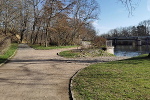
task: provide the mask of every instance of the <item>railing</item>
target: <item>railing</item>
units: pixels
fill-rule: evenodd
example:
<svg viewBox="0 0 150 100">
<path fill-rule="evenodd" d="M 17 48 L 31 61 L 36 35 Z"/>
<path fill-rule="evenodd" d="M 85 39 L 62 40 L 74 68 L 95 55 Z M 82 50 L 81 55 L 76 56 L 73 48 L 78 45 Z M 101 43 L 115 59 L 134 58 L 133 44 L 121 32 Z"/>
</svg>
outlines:
<svg viewBox="0 0 150 100">
<path fill-rule="evenodd" d="M 109 37 L 106 39 L 111 40 L 115 40 L 113 39 L 122 40 L 135 40 L 140 39 L 144 40 L 148 38 L 149 40 L 150 38 L 150 36 L 134 36 L 130 37 Z"/>
</svg>

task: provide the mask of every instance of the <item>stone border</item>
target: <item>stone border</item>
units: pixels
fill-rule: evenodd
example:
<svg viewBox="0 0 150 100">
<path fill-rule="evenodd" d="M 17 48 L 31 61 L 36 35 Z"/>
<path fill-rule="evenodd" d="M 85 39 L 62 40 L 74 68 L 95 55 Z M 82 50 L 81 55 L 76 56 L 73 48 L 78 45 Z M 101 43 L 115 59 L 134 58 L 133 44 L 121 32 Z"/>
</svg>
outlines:
<svg viewBox="0 0 150 100">
<path fill-rule="evenodd" d="M 73 93 L 72 88 L 73 86 L 72 81 L 83 68 L 79 70 L 70 78 L 69 85 L 69 90 L 70 100 L 76 100 L 76 98 L 74 96 L 74 91 Z"/>
<path fill-rule="evenodd" d="M 15 56 L 16 53 L 18 49 L 18 47 L 13 54 L 14 55 L 12 55 L 6 60 L 2 63 L 0 64 L 0 68 L 1 67 L 6 63 L 14 56 Z"/>
</svg>

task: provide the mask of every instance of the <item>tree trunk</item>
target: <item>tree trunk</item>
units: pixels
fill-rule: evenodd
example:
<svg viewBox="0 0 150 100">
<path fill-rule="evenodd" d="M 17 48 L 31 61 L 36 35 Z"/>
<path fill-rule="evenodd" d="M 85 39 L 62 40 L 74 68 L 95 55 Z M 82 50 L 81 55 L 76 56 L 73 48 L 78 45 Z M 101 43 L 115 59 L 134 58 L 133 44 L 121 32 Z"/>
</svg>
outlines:
<svg viewBox="0 0 150 100">
<path fill-rule="evenodd" d="M 150 56 L 150 52 L 148 56 L 149 58 Z"/>
<path fill-rule="evenodd" d="M 36 33 L 35 38 L 33 42 L 33 44 L 36 44 L 36 41 L 38 41 L 38 33 Z M 37 44 L 38 44 L 38 43 L 37 42 Z"/>
<path fill-rule="evenodd" d="M 46 29 L 46 34 L 45 43 L 45 47 L 49 46 L 48 45 L 48 33 Z"/>
<path fill-rule="evenodd" d="M 23 36 L 26 29 L 23 29 L 21 32 L 21 37 L 20 35 L 21 39 L 20 37 L 21 44 L 23 41 Z"/>
</svg>

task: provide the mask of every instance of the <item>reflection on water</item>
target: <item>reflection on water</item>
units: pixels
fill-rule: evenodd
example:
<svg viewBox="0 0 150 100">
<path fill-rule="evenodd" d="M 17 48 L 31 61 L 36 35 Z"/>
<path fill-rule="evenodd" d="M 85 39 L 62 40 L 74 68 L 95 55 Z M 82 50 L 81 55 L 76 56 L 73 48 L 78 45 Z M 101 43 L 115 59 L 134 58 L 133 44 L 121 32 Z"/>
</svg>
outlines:
<svg viewBox="0 0 150 100">
<path fill-rule="evenodd" d="M 119 45 L 115 47 L 114 50 L 114 54 L 117 56 L 124 56 L 133 57 L 138 56 L 142 54 L 148 54 L 150 50 L 150 46 L 145 45 L 143 46 L 138 46 L 126 45 L 128 46 L 123 45 Z"/>
</svg>

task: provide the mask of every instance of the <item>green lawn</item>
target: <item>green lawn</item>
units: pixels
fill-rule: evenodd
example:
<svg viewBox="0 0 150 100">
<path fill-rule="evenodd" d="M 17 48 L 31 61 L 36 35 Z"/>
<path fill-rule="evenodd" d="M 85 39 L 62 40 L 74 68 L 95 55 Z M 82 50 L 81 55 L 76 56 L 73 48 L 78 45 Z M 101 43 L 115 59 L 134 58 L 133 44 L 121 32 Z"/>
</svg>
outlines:
<svg viewBox="0 0 150 100">
<path fill-rule="evenodd" d="M 63 51 L 59 53 L 60 56 L 68 58 L 73 58 L 78 57 L 80 53 L 71 51 L 71 50 L 67 51 Z"/>
<path fill-rule="evenodd" d="M 79 47 L 77 45 L 71 46 L 50 46 L 46 47 L 43 45 L 39 46 L 41 45 L 29 45 L 33 48 L 39 50 L 44 50 L 57 49 L 66 48 Z"/>
<path fill-rule="evenodd" d="M 79 100 L 150 100 L 150 58 L 147 57 L 147 55 L 140 55 L 142 56 L 132 58 L 127 60 L 117 61 L 110 62 L 106 63 L 103 63 L 92 65 L 82 70 L 73 80 L 73 90 L 75 94 L 76 99 Z"/>
<path fill-rule="evenodd" d="M 18 45 L 17 43 L 12 43 L 11 45 L 5 54 L 1 55 L 0 56 L 0 64 L 5 62 L 8 58 L 12 56 L 17 49 Z"/>
</svg>

